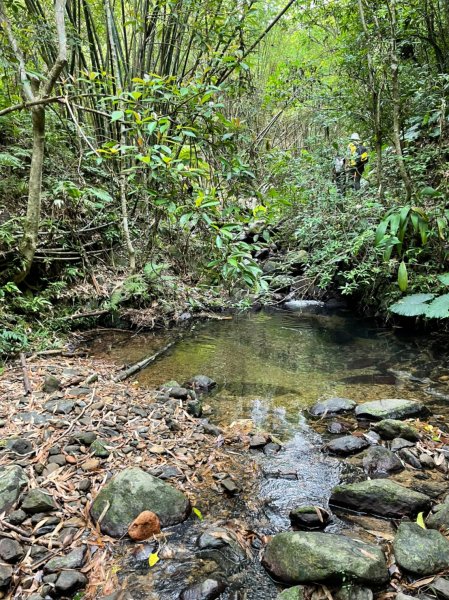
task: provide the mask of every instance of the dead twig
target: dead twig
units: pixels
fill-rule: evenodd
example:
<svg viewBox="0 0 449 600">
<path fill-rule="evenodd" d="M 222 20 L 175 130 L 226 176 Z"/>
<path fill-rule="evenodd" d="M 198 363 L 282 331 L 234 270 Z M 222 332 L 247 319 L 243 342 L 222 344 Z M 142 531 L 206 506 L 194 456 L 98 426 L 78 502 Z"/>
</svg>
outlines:
<svg viewBox="0 0 449 600">
<path fill-rule="evenodd" d="M 30 382 L 26 360 L 25 355 L 22 351 L 22 353 L 20 353 L 20 359 L 23 372 L 23 380 L 25 392 L 26 395 L 30 394 L 31 395 L 33 390 Z"/>
</svg>

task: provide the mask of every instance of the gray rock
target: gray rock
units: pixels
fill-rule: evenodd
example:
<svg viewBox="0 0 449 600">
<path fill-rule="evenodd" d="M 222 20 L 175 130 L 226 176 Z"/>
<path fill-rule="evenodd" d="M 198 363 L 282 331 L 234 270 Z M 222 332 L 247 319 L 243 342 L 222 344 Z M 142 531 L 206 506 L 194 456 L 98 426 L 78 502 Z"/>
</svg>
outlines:
<svg viewBox="0 0 449 600">
<path fill-rule="evenodd" d="M 223 432 L 220 428 L 212 424 L 206 419 L 205 419 L 201 422 L 204 432 L 206 434 L 218 436 L 222 434 Z"/>
<path fill-rule="evenodd" d="M 402 522 L 398 529 L 393 544 L 393 549 L 397 564 L 404 570 L 420 575 L 431 575 L 449 568 L 449 542 L 442 534 L 437 531 L 429 529 L 424 529 L 416 523 L 410 522 Z"/>
<path fill-rule="evenodd" d="M 361 451 L 369 446 L 369 442 L 364 438 L 351 435 L 347 435 L 333 440 L 324 447 L 331 453 L 339 455 L 348 455 L 356 453 Z"/>
<path fill-rule="evenodd" d="M 333 421 L 327 425 L 327 431 L 332 434 L 340 434 L 345 433 L 349 431 L 349 427 L 345 424 L 338 421 Z"/>
<path fill-rule="evenodd" d="M 372 477 L 380 477 L 389 475 L 389 474 L 403 470 L 403 466 L 401 462 L 393 452 L 382 446 L 372 446 L 364 453 L 362 462 L 365 472 Z"/>
<path fill-rule="evenodd" d="M 89 478 L 85 478 L 81 480 L 78 485 L 78 490 L 81 492 L 87 492 L 90 490 L 92 483 L 90 479 Z"/>
<path fill-rule="evenodd" d="M 368 588 L 359 586 L 349 585 L 341 588 L 334 596 L 335 600 L 373 600 L 373 592 Z"/>
<path fill-rule="evenodd" d="M 366 440 L 372 445 L 377 445 L 380 443 L 381 439 L 380 435 L 377 432 L 373 431 L 368 431 L 363 434 L 363 435 Z"/>
<path fill-rule="evenodd" d="M 87 582 L 87 578 L 81 573 L 77 571 L 68 570 L 61 572 L 55 584 L 55 590 L 63 595 L 69 595 L 86 586 Z"/>
<path fill-rule="evenodd" d="M 34 594 L 30 594 L 32 595 L 28 597 L 28 600 L 44 600 L 43 596 L 41 594 L 37 593 L 33 593 Z"/>
<path fill-rule="evenodd" d="M 435 506 L 431 514 L 427 517 L 426 522 L 427 527 L 431 529 L 449 529 L 449 504 L 444 503 Z"/>
<path fill-rule="evenodd" d="M 51 512 L 57 508 L 52 496 L 45 491 L 38 488 L 28 491 L 22 502 L 21 508 L 28 514 Z"/>
<path fill-rule="evenodd" d="M 391 443 L 390 447 L 392 451 L 396 452 L 401 450 L 405 448 L 412 448 L 416 446 L 417 445 L 413 442 L 409 441 L 404 438 L 395 438 Z"/>
<path fill-rule="evenodd" d="M 192 399 L 194 400 L 190 400 L 187 404 L 187 413 L 196 418 L 200 418 L 202 416 L 203 408 L 202 401 L 199 399 Z"/>
<path fill-rule="evenodd" d="M 329 416 L 331 417 L 337 414 L 348 412 L 353 410 L 356 406 L 356 402 L 350 399 L 334 397 L 336 398 L 330 398 L 330 399 L 318 402 L 309 409 L 309 413 L 313 416 L 318 417 Z"/>
<path fill-rule="evenodd" d="M 292 510 L 289 515 L 290 521 L 294 526 L 306 529 L 317 529 L 324 528 L 329 520 L 329 512 L 322 508 L 313 506 L 303 506 Z"/>
<path fill-rule="evenodd" d="M 435 463 L 432 457 L 429 455 L 425 453 L 421 453 L 419 456 L 419 461 L 424 469 L 431 469 L 435 468 Z"/>
<path fill-rule="evenodd" d="M 8 521 L 14 525 L 20 525 L 27 517 L 26 513 L 23 510 L 19 509 L 18 510 L 12 511 L 8 516 Z"/>
<path fill-rule="evenodd" d="M 233 495 L 237 494 L 240 490 L 238 486 L 230 477 L 226 477 L 220 481 L 220 483 L 224 489 L 228 494 Z"/>
<path fill-rule="evenodd" d="M 170 387 L 164 390 L 165 391 L 166 391 L 171 398 L 173 398 L 181 400 L 187 400 L 187 399 L 192 393 L 191 391 L 186 388 L 174 386 L 175 387 Z"/>
<path fill-rule="evenodd" d="M 410 465 L 414 468 L 419 470 L 423 468 L 419 460 L 409 449 L 405 448 L 404 448 L 398 452 L 398 454 L 401 458 L 405 462 Z"/>
<path fill-rule="evenodd" d="M 120 590 L 118 591 L 113 593 L 109 595 L 101 597 L 99 600 L 135 600 L 135 596 L 134 598 L 131 593 L 126 590 Z"/>
<path fill-rule="evenodd" d="M 384 583 L 389 579 L 384 555 L 378 547 L 340 535 L 329 534 L 314 532 L 285 532 L 276 535 L 269 541 L 266 547 L 263 559 L 263 564 L 276 579 L 286 583 L 292 583 L 323 582 L 329 580 L 368 582 L 374 585 Z"/>
<path fill-rule="evenodd" d="M 24 550 L 22 546 L 15 540 L 7 538 L 0 539 L 0 557 L 4 562 L 16 564 L 24 555 Z"/>
<path fill-rule="evenodd" d="M 13 438 L 6 441 L 6 447 L 7 449 L 20 455 L 25 455 L 33 452 L 33 447 L 30 441 L 26 439 L 22 438 Z"/>
<path fill-rule="evenodd" d="M 58 466 L 65 466 L 67 461 L 66 460 L 65 456 L 61 454 L 56 454 L 51 456 L 50 456 L 48 460 L 48 464 L 54 464 Z"/>
<path fill-rule="evenodd" d="M 406 515 L 414 515 L 421 511 L 426 511 L 430 506 L 430 498 L 426 495 L 409 489 L 393 481 L 386 479 L 379 479 L 336 486 L 332 491 L 330 503 L 337 506 L 341 506 L 370 514 L 375 514 L 387 517 L 400 517 Z"/>
<path fill-rule="evenodd" d="M 65 556 L 60 556 L 50 559 L 46 564 L 44 568 L 45 572 L 52 573 L 60 571 L 64 569 L 78 569 L 82 567 L 84 563 L 84 559 L 86 552 L 86 546 L 83 545 L 73 550 Z"/>
<path fill-rule="evenodd" d="M 415 401 L 403 399 L 386 399 L 382 400 L 369 402 L 357 405 L 355 412 L 357 418 L 371 420 L 376 420 L 393 419 L 398 420 L 428 414 L 429 412 L 423 404 Z"/>
<path fill-rule="evenodd" d="M 196 375 L 188 382 L 191 387 L 200 391 L 204 392 L 209 391 L 217 385 L 215 381 L 208 376 L 200 375 Z"/>
<path fill-rule="evenodd" d="M 433 592 L 437 594 L 438 598 L 443 598 L 441 599 L 449 600 L 449 580 L 441 577 L 439 577 L 429 584 L 429 585 Z"/>
<path fill-rule="evenodd" d="M 71 413 L 75 407 L 75 402 L 69 400 L 57 399 L 53 399 L 48 401 L 44 404 L 44 409 L 49 412 L 53 414 L 62 414 L 66 415 Z"/>
<path fill-rule="evenodd" d="M 304 586 L 296 586 L 285 590 L 277 596 L 276 600 L 305 600 L 304 591 Z"/>
<path fill-rule="evenodd" d="M 374 425 L 374 429 L 385 439 L 393 439 L 399 437 L 414 442 L 418 441 L 420 437 L 418 431 L 411 425 L 398 420 L 390 419 L 384 419 Z"/>
<path fill-rule="evenodd" d="M 226 585 L 221 581 L 213 579 L 207 579 L 204 581 L 194 585 L 183 591 L 180 596 L 180 600 L 214 600 L 220 596 L 226 589 Z"/>
<path fill-rule="evenodd" d="M 90 446 L 90 452 L 92 452 L 94 456 L 101 458 L 105 458 L 109 457 L 110 453 L 110 451 L 107 447 L 105 441 L 99 439 L 95 439 Z"/>
<path fill-rule="evenodd" d="M 4 512 L 8 512 L 18 499 L 21 493 L 28 484 L 29 480 L 24 470 L 19 466 L 14 465 L 0 468 L 0 514 Z"/>
<path fill-rule="evenodd" d="M 395 600 L 416 600 L 416 598 L 405 594 L 400 592 L 396 595 Z"/>
<path fill-rule="evenodd" d="M 50 375 L 45 378 L 42 390 L 46 393 L 52 393 L 60 389 L 62 385 L 60 380 L 57 378 L 51 375 Z"/>
<path fill-rule="evenodd" d="M 0 589 L 4 590 L 4 589 L 8 588 L 12 580 L 12 576 L 13 572 L 12 568 L 8 565 L 4 565 L 0 564 Z"/>
<path fill-rule="evenodd" d="M 103 532 L 114 537 L 120 537 L 126 533 L 129 525 L 143 510 L 148 510 L 157 514 L 163 527 L 180 523 L 190 514 L 191 508 L 188 498 L 183 494 L 168 484 L 136 467 L 131 467 L 124 470 L 114 477 L 105 485 L 97 496 L 91 507 L 91 515 L 96 523 L 109 502 L 109 507 L 101 522 L 100 527 Z"/>
<path fill-rule="evenodd" d="M 73 436 L 75 440 L 79 443 L 84 445 L 89 446 L 97 439 L 97 435 L 95 432 L 91 431 L 86 431 L 84 432 L 78 432 Z"/>
</svg>

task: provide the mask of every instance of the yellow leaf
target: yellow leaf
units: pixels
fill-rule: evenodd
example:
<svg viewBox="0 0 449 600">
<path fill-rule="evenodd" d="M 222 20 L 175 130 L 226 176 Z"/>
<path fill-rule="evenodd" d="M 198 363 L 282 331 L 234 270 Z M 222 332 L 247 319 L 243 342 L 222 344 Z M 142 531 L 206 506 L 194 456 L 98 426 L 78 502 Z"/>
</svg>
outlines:
<svg viewBox="0 0 449 600">
<path fill-rule="evenodd" d="M 156 565 L 159 561 L 160 560 L 157 551 L 156 553 L 152 553 L 149 557 L 148 562 L 149 562 L 149 566 L 152 567 Z"/>
<path fill-rule="evenodd" d="M 425 525 L 423 516 L 423 512 L 420 512 L 417 517 L 416 522 L 421 528 L 426 529 L 426 525 Z"/>
<path fill-rule="evenodd" d="M 198 517 L 201 522 L 204 518 L 201 512 L 198 508 L 194 507 L 193 508 L 193 513 Z"/>
</svg>

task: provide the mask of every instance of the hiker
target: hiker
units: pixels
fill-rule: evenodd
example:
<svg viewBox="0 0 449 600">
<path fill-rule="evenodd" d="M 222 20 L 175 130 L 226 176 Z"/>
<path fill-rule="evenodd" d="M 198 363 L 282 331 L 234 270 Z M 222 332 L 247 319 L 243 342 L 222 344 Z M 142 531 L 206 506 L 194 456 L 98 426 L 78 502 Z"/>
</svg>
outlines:
<svg viewBox="0 0 449 600">
<path fill-rule="evenodd" d="M 341 156 L 336 156 L 334 160 L 333 173 L 333 180 L 337 188 L 337 190 L 340 194 L 345 195 L 346 189 L 346 159 Z"/>
<path fill-rule="evenodd" d="M 365 166 L 368 161 L 368 150 L 362 143 L 360 137 L 356 132 L 350 135 L 350 142 L 348 146 L 348 157 L 346 161 L 348 168 L 348 184 L 355 190 L 360 190 L 360 182 Z"/>
</svg>

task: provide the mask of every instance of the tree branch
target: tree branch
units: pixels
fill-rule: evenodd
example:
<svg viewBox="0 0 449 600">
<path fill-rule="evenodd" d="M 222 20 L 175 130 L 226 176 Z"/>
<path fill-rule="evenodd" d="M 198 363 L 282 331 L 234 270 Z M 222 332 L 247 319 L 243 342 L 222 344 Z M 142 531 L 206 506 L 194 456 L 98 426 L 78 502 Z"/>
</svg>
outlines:
<svg viewBox="0 0 449 600">
<path fill-rule="evenodd" d="M 54 96 L 34 100 L 31 102 L 25 102 L 8 107 L 0 110 L 0 117 L 9 114 L 9 113 L 22 110 L 26 108 L 30 108 L 34 106 L 40 105 L 44 105 L 64 100 L 63 96 Z"/>
</svg>

